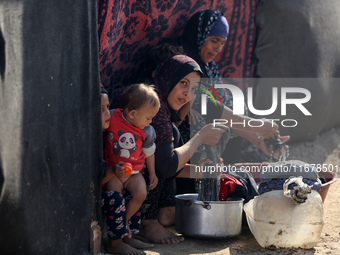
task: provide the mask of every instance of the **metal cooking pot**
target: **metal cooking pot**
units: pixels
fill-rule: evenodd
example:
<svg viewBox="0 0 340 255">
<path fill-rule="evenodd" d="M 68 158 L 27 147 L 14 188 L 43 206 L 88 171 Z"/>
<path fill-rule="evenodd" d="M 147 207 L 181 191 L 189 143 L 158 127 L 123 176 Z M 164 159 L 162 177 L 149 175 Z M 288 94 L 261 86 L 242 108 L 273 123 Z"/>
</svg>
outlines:
<svg viewBox="0 0 340 255">
<path fill-rule="evenodd" d="M 205 202 L 197 200 L 198 194 L 183 194 L 176 196 L 176 218 L 175 227 L 177 232 L 186 235 L 196 237 L 229 237 L 239 235 L 241 232 L 242 223 L 243 199 L 241 198 L 228 201 L 213 201 Z"/>
</svg>

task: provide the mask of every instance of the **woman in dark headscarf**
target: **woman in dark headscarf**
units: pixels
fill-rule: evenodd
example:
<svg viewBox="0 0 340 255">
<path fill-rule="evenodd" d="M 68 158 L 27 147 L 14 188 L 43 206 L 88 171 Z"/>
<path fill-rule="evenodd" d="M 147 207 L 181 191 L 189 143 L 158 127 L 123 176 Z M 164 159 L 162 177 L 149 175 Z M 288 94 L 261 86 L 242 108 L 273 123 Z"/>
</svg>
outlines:
<svg viewBox="0 0 340 255">
<path fill-rule="evenodd" d="M 181 107 L 192 99 L 196 92 L 202 72 L 198 64 L 192 58 L 182 55 L 177 55 L 167 60 L 157 67 L 154 80 L 157 92 L 161 102 L 160 110 L 154 118 L 152 124 L 156 132 L 156 146 L 155 159 L 156 173 L 159 179 L 158 186 L 154 189 L 149 191 L 142 208 L 142 219 L 141 234 L 149 240 L 158 243 L 173 243 L 183 241 L 183 237 L 178 237 L 163 227 L 164 226 L 173 224 L 175 215 L 174 204 L 173 178 L 167 178 L 176 176 L 187 163 L 195 150 L 202 144 L 215 145 L 225 130 L 208 125 L 204 127 L 189 141 L 185 144 L 181 143 L 181 138 L 177 127 L 172 123 L 180 120 L 176 113 Z M 145 176 L 148 185 L 147 170 Z"/>
<path fill-rule="evenodd" d="M 207 9 L 194 14 L 186 24 L 184 29 L 183 36 L 179 40 L 184 49 L 187 54 L 197 61 L 201 68 L 205 77 L 219 78 L 220 76 L 218 68 L 216 64 L 213 60 L 217 54 L 221 51 L 227 39 L 229 28 L 228 22 L 221 12 Z M 215 45 L 214 49 L 209 51 L 209 44 Z"/>
<path fill-rule="evenodd" d="M 194 14 L 185 25 L 183 35 L 172 42 L 183 47 L 185 54 L 193 58 L 200 66 L 203 73 L 203 78 L 212 78 L 217 80 L 220 76 L 219 70 L 216 64 L 213 60 L 216 56 L 223 48 L 223 47 L 226 42 L 229 31 L 229 26 L 227 21 L 221 12 L 209 9 L 205 9 Z M 223 104 L 229 107 L 233 105 L 230 101 L 230 97 L 226 94 L 225 90 L 220 90 L 219 93 Z"/>
</svg>

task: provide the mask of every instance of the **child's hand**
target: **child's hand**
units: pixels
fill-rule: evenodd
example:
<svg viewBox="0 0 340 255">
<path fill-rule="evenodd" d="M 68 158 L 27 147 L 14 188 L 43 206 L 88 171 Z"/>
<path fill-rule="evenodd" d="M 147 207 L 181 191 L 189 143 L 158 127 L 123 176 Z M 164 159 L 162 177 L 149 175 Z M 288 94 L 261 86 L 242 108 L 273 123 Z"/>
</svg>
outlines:
<svg viewBox="0 0 340 255">
<path fill-rule="evenodd" d="M 121 165 L 124 162 L 119 162 L 115 164 L 114 167 L 114 171 L 115 175 L 119 178 L 121 178 L 125 176 L 126 176 L 125 169 L 125 167 Z"/>
<path fill-rule="evenodd" d="M 158 183 L 158 179 L 156 175 L 157 174 L 151 174 L 150 176 L 149 174 L 150 184 L 150 190 L 154 189 L 157 185 Z"/>
</svg>

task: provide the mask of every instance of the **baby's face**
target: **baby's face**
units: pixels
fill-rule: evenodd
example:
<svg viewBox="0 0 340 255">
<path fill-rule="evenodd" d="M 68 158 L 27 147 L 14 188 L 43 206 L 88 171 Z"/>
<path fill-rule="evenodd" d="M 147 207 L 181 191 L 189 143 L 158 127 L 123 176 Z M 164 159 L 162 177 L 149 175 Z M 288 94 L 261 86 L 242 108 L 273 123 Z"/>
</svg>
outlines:
<svg viewBox="0 0 340 255">
<path fill-rule="evenodd" d="M 102 93 L 101 96 L 101 109 L 102 125 L 102 129 L 105 130 L 109 127 L 110 123 L 110 119 L 109 102 L 108 95 L 104 93 Z"/>
<path fill-rule="evenodd" d="M 136 110 L 132 110 L 136 112 L 134 112 L 132 117 L 129 121 L 135 126 L 141 129 L 143 129 L 149 125 L 152 121 L 153 117 L 155 117 L 158 112 L 159 108 L 148 105 Z"/>
</svg>

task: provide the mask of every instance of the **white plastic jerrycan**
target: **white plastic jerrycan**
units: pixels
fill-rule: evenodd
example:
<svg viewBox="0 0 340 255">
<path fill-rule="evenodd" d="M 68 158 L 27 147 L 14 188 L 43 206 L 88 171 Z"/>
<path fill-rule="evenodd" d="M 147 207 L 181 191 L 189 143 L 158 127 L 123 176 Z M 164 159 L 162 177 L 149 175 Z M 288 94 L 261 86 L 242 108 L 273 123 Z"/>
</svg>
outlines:
<svg viewBox="0 0 340 255">
<path fill-rule="evenodd" d="M 306 200 L 302 203 L 298 203 L 291 197 L 285 196 L 282 190 L 275 190 L 263 194 L 251 200 L 244 205 L 244 209 L 249 227 L 257 242 L 263 247 L 301 248 L 309 249 L 314 247 L 319 240 L 324 223 L 323 208 L 322 199 L 318 192 L 314 190 L 310 190 Z"/>
</svg>

